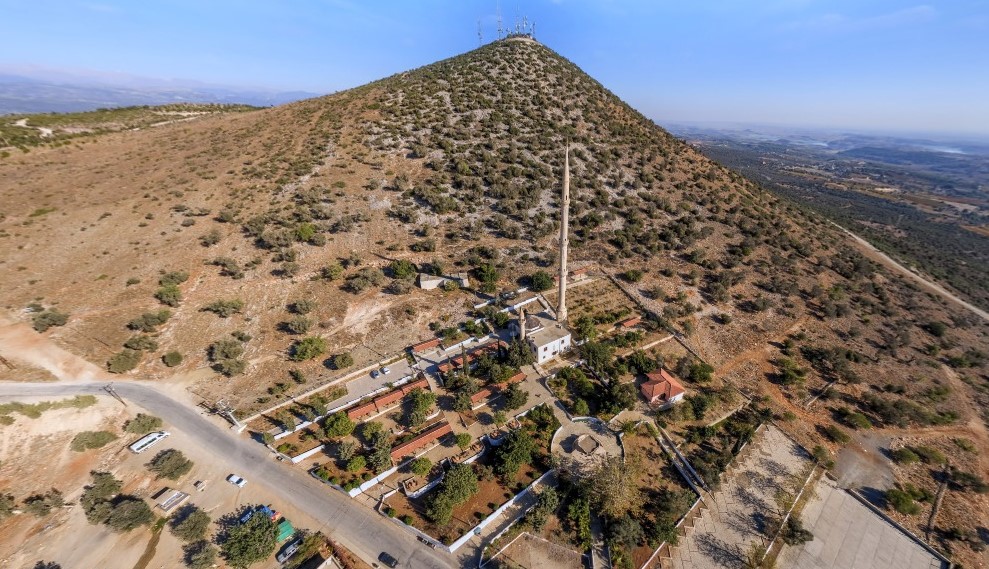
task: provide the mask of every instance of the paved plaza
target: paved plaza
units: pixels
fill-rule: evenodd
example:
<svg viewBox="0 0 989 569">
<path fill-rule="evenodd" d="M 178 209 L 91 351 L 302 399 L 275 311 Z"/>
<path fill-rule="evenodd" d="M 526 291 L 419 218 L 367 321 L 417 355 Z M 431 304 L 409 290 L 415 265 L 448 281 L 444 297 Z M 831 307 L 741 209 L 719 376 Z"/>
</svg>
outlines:
<svg viewBox="0 0 989 569">
<path fill-rule="evenodd" d="M 803 450 L 772 425 L 766 425 L 743 452 L 743 456 L 733 473 L 725 475 L 721 489 L 705 498 L 707 507 L 695 525 L 672 551 L 672 559 L 664 562 L 662 566 L 680 569 L 715 569 L 743 567 L 746 555 L 753 543 L 768 541 L 766 525 L 769 519 L 777 515 L 776 494 L 781 489 L 796 495 L 812 465 L 810 458 Z"/>
<path fill-rule="evenodd" d="M 805 525 L 815 536 L 812 541 L 796 547 L 785 547 L 778 559 L 778 566 L 782 568 L 817 569 L 843 568 L 852 569 L 939 569 L 947 565 L 907 535 L 875 513 L 827 477 L 822 477 L 816 488 L 816 494 L 805 506 L 801 518 Z"/>
</svg>

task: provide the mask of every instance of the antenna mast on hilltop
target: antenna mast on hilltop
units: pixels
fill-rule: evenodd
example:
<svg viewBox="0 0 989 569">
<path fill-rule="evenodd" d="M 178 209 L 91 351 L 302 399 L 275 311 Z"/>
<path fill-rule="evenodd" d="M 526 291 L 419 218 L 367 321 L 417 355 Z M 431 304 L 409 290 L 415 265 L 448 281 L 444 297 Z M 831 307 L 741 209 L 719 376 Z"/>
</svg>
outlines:
<svg viewBox="0 0 989 569">
<path fill-rule="evenodd" d="M 478 19 L 477 26 L 477 32 L 479 44 L 479 47 L 483 46 L 483 37 L 481 25 L 481 21 L 479 20 Z"/>
<path fill-rule="evenodd" d="M 503 33 L 502 19 L 500 9 L 500 2 L 496 2 L 497 24 L 497 38 L 498 40 L 502 39 Z"/>
</svg>

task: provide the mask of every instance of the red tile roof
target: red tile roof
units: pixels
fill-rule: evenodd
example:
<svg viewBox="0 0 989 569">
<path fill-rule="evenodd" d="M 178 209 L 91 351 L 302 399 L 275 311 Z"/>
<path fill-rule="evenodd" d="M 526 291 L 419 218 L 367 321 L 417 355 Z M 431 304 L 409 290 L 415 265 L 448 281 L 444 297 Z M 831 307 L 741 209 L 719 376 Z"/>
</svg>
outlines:
<svg viewBox="0 0 989 569">
<path fill-rule="evenodd" d="M 634 316 L 622 321 L 617 324 L 621 327 L 626 328 L 630 328 L 635 326 L 641 323 L 642 318 L 638 316 Z"/>
<path fill-rule="evenodd" d="M 391 452 L 391 458 L 396 461 L 403 457 L 414 453 L 433 441 L 447 434 L 452 432 L 452 428 L 448 422 L 444 421 L 430 427 L 414 438 L 398 445 L 393 448 Z"/>
<path fill-rule="evenodd" d="M 361 418 L 375 412 L 376 411 L 376 407 L 373 401 L 360 405 L 359 405 L 347 410 L 347 415 L 349 419 L 353 420 Z"/>
<path fill-rule="evenodd" d="M 433 347 L 439 346 L 441 342 L 441 338 L 435 338 L 412 346 L 411 351 L 415 353 L 420 352 Z"/>
<path fill-rule="evenodd" d="M 640 389 L 644 397 L 651 403 L 655 403 L 658 401 L 668 401 L 674 397 L 685 393 L 685 389 L 677 378 L 665 370 L 660 368 L 660 371 L 646 374 L 647 381 L 641 385 Z"/>
</svg>

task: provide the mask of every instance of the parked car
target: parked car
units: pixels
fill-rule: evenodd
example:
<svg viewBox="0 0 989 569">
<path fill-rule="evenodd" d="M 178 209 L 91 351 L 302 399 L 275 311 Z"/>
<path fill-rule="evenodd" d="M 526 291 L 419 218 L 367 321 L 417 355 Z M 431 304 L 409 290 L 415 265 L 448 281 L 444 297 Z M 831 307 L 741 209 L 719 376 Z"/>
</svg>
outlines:
<svg viewBox="0 0 989 569">
<path fill-rule="evenodd" d="M 297 551 L 302 543 L 302 538 L 298 538 L 285 546 L 276 556 L 276 561 L 280 563 L 286 563 Z"/>
<path fill-rule="evenodd" d="M 378 557 L 378 560 L 386 565 L 391 568 L 395 568 L 398 564 L 398 560 L 391 555 L 386 552 L 381 552 Z"/>
<path fill-rule="evenodd" d="M 230 474 L 226 479 L 230 483 L 242 488 L 246 485 L 247 481 L 241 477 L 234 474 Z"/>
<path fill-rule="evenodd" d="M 194 483 L 194 487 L 199 491 L 201 492 L 205 491 L 208 480 L 199 480 Z"/>
<path fill-rule="evenodd" d="M 378 378 L 380 374 L 378 370 L 372 370 L 370 373 L 371 377 L 374 378 Z"/>
<path fill-rule="evenodd" d="M 382 367 L 380 371 L 381 371 L 381 373 L 386 375 L 391 373 L 391 370 L 387 367 Z"/>
</svg>

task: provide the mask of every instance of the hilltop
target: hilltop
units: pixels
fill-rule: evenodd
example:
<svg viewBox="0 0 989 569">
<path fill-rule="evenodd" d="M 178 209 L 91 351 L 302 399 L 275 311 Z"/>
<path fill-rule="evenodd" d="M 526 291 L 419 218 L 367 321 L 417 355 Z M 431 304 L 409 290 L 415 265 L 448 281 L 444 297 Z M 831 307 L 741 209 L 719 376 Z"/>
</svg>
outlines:
<svg viewBox="0 0 989 569">
<path fill-rule="evenodd" d="M 512 289 L 555 262 L 556 209 L 565 142 L 572 146 L 571 258 L 623 278 L 630 293 L 659 315 L 657 326 L 677 331 L 715 369 L 715 375 L 770 405 L 804 445 L 839 448 L 821 433 L 853 412 L 865 415 L 888 436 L 960 437 L 989 452 L 984 424 L 989 403 L 987 324 L 928 293 L 858 254 L 849 240 L 812 213 L 781 200 L 752 182 L 708 159 L 637 112 L 570 62 L 536 41 L 520 38 L 496 42 L 465 54 L 344 92 L 269 109 L 201 114 L 181 122 L 41 142 L 0 159 L 0 287 L 10 319 L 28 322 L 52 306 L 68 320 L 46 332 L 60 345 L 102 367 L 116 356 L 117 370 L 187 386 L 209 400 L 225 396 L 246 415 L 303 388 L 302 382 L 339 373 L 325 357 L 348 353 L 357 369 L 441 329 L 464 323 L 478 297 L 465 291 L 418 291 L 403 278 L 409 262 L 425 272 L 469 272 L 483 294 Z M 966 523 L 988 510 L 983 499 L 951 493 L 945 501 L 950 523 Z M 293 362 L 294 342 L 306 336 L 323 338 L 325 349 L 319 358 Z M 161 357 L 172 350 L 184 356 L 168 368 Z M 976 471 L 986 475 L 986 463 L 978 458 Z M 211 363 L 231 377 L 210 372 Z"/>
</svg>

